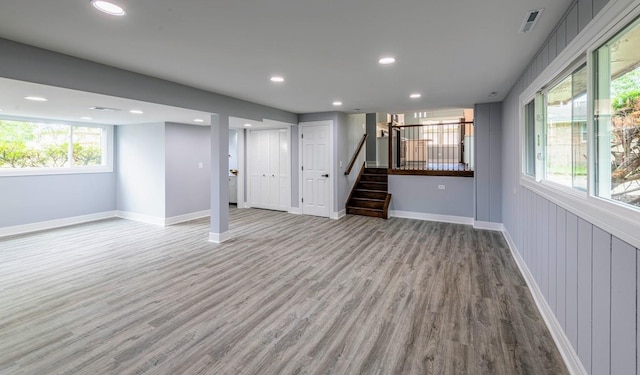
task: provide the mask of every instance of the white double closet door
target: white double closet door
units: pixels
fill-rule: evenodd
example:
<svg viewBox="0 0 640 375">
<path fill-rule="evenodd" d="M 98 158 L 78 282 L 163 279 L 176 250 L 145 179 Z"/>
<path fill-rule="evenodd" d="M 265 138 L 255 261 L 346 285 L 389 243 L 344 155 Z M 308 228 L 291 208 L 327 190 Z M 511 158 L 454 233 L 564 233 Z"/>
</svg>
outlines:
<svg viewBox="0 0 640 375">
<path fill-rule="evenodd" d="M 273 129 L 271 130 L 249 130 L 248 150 L 249 168 L 249 202 L 251 207 L 261 208 L 284 211 L 289 211 L 291 201 L 289 129 Z"/>
</svg>

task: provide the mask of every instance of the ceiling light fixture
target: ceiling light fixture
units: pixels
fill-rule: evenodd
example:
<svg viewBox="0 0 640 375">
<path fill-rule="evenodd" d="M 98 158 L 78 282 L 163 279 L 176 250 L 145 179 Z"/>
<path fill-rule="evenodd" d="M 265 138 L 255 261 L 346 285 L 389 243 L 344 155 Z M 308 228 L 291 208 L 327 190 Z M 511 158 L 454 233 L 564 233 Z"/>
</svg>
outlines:
<svg viewBox="0 0 640 375">
<path fill-rule="evenodd" d="M 491 92 L 489 95 L 489 97 L 495 97 L 497 96 L 497 92 L 493 91 L 495 92 Z"/>
<path fill-rule="evenodd" d="M 115 16 L 123 16 L 126 14 L 123 8 L 111 2 L 100 0 L 90 0 L 92 6 L 98 10 L 104 13 Z"/>
<path fill-rule="evenodd" d="M 204 121 L 203 119 L 197 118 L 192 121 L 199 123 L 203 123 Z"/>
<path fill-rule="evenodd" d="M 253 125 L 249 123 L 247 123 L 243 125 L 245 126 L 243 127 L 250 127 Z"/>
<path fill-rule="evenodd" d="M 85 116 L 83 117 L 79 118 L 82 120 L 92 120 L 92 117 Z"/>
<path fill-rule="evenodd" d="M 273 76 L 269 79 L 273 82 L 280 83 L 284 82 L 284 78 L 281 76 Z"/>
<path fill-rule="evenodd" d="M 49 100 L 43 97 L 35 96 L 27 96 L 23 98 L 32 101 L 34 101 L 45 102 Z"/>
<path fill-rule="evenodd" d="M 97 106 L 93 106 L 88 109 L 94 110 L 108 112 L 114 112 L 121 111 L 121 109 L 115 108 L 105 107 Z"/>
<path fill-rule="evenodd" d="M 144 112 L 140 110 L 130 110 L 129 112 L 133 114 L 143 114 Z"/>
<path fill-rule="evenodd" d="M 410 98 L 414 99 L 419 98 L 421 98 L 421 94 L 419 93 L 414 93 L 410 95 Z"/>
<path fill-rule="evenodd" d="M 386 65 L 395 63 L 396 59 L 393 57 L 384 57 L 378 60 L 379 64 Z"/>
<path fill-rule="evenodd" d="M 343 103 L 340 101 L 334 101 L 332 104 L 335 106 L 341 106 Z"/>
</svg>

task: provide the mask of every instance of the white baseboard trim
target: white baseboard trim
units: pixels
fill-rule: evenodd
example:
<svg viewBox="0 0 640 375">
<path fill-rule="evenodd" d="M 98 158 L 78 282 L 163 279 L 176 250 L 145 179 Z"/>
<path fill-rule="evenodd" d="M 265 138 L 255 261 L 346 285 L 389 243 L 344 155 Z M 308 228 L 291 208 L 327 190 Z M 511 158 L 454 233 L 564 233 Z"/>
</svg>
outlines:
<svg viewBox="0 0 640 375">
<path fill-rule="evenodd" d="M 338 212 L 331 212 L 330 217 L 330 219 L 337 220 L 338 220 L 346 216 L 346 209 L 344 209 Z"/>
<path fill-rule="evenodd" d="M 132 212 L 122 211 L 117 211 L 117 217 L 130 220 L 141 222 L 154 225 L 163 226 L 165 225 L 165 218 L 141 214 Z"/>
<path fill-rule="evenodd" d="M 165 218 L 164 225 L 167 226 L 176 224 L 189 221 L 198 219 L 210 216 L 210 210 L 205 210 L 203 211 L 195 212 L 187 214 Z"/>
<path fill-rule="evenodd" d="M 221 233 L 216 233 L 210 232 L 208 241 L 210 242 L 219 244 L 224 242 L 230 239 L 231 237 L 230 233 L 228 230 L 227 232 Z"/>
<path fill-rule="evenodd" d="M 297 215 L 301 215 L 302 213 L 300 207 L 290 207 L 288 213 Z"/>
<path fill-rule="evenodd" d="M 474 220 L 470 217 L 465 217 L 445 215 L 432 214 L 417 212 L 391 210 L 389 210 L 389 217 L 394 217 L 412 219 L 422 220 L 427 221 L 433 221 L 451 223 L 457 224 L 474 225 Z"/>
<path fill-rule="evenodd" d="M 34 223 L 1 228 L 0 229 L 0 237 L 3 237 L 33 232 L 51 229 L 80 224 L 116 217 L 116 211 L 107 211 L 104 212 L 79 216 L 53 220 Z"/>
<path fill-rule="evenodd" d="M 547 302 L 543 294 L 523 259 L 520 255 L 515 244 L 508 231 L 504 230 L 502 232 L 509 246 L 511 252 L 521 273 L 527 284 L 539 311 L 543 318 L 552 336 L 570 374 L 575 375 L 589 375 L 581 362 L 576 352 Z"/>
<path fill-rule="evenodd" d="M 504 225 L 501 223 L 490 222 L 478 221 L 474 221 L 473 225 L 474 229 L 488 230 L 504 232 Z"/>
</svg>

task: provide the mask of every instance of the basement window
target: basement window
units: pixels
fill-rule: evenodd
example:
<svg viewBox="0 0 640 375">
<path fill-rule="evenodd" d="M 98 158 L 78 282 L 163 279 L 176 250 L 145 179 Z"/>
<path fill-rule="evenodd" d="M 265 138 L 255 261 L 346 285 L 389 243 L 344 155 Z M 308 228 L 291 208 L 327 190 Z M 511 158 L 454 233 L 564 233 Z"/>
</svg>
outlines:
<svg viewBox="0 0 640 375">
<path fill-rule="evenodd" d="M 31 120 L 16 118 L 0 118 L 0 176 L 24 175 L 112 172 L 111 153 L 111 126 L 98 126 L 86 124 L 69 124 L 51 120 Z"/>
</svg>

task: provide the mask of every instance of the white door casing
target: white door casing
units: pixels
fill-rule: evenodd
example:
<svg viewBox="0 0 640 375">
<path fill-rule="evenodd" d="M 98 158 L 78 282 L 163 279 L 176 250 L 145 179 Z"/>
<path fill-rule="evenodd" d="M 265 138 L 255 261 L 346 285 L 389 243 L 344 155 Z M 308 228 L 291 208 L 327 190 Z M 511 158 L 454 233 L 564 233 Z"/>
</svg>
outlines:
<svg viewBox="0 0 640 375">
<path fill-rule="evenodd" d="M 320 121 L 318 122 L 301 123 L 299 128 L 300 138 L 300 149 L 301 181 L 300 185 L 301 199 L 301 214 L 327 217 L 331 216 L 333 198 L 333 171 L 331 167 L 333 163 L 332 121 Z"/>
</svg>

